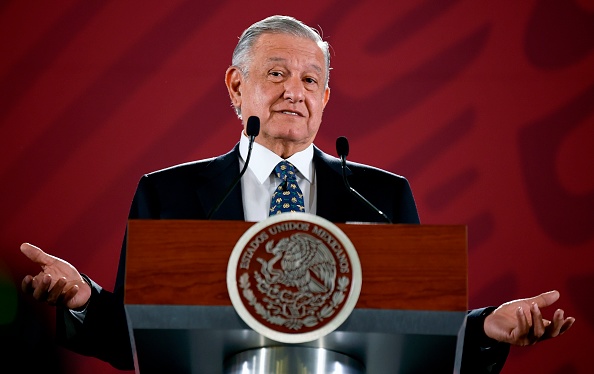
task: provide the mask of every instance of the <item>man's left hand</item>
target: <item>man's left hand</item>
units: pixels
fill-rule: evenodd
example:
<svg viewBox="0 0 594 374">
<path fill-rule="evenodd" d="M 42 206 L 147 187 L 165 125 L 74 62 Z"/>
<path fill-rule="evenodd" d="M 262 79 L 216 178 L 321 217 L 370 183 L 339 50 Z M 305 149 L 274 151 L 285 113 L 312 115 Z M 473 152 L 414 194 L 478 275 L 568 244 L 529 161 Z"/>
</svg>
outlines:
<svg viewBox="0 0 594 374">
<path fill-rule="evenodd" d="M 568 330 L 575 323 L 575 318 L 571 317 L 564 318 L 564 310 L 557 309 L 554 314 L 552 320 L 544 319 L 541 312 L 541 308 L 549 307 L 559 299 L 560 295 L 558 291 L 550 291 L 531 298 L 514 300 L 503 304 L 486 317 L 484 324 L 484 329 L 487 336 L 498 341 L 520 346 L 531 345 L 541 341 L 559 336 Z"/>
</svg>

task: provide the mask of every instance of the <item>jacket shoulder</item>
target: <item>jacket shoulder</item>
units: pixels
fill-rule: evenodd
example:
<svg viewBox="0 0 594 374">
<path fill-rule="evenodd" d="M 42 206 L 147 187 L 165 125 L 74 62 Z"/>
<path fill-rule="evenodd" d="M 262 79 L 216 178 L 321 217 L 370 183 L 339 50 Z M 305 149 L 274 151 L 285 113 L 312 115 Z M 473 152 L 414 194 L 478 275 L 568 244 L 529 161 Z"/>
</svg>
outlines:
<svg viewBox="0 0 594 374">
<path fill-rule="evenodd" d="M 216 175 L 223 171 L 228 166 L 237 160 L 236 148 L 227 153 L 219 156 L 183 163 L 182 163 L 147 173 L 142 177 L 153 180 L 168 179 L 178 177 L 191 176 L 195 178 L 203 174 L 207 177 Z"/>
</svg>

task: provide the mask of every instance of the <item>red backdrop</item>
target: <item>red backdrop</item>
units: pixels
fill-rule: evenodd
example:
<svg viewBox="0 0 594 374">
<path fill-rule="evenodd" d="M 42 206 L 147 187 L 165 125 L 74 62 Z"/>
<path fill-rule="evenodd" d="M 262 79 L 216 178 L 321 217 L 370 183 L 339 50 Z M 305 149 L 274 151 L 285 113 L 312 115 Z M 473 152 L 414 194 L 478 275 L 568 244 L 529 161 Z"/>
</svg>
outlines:
<svg viewBox="0 0 594 374">
<path fill-rule="evenodd" d="M 336 137 L 345 134 L 351 141 L 350 160 L 373 164 L 410 178 L 423 224 L 468 224 L 470 308 L 494 304 L 556 288 L 563 294 L 559 306 L 578 319 L 573 329 L 564 337 L 532 347 L 513 348 L 505 372 L 591 373 L 591 345 L 588 339 L 594 334 L 592 293 L 594 288 L 594 178 L 593 167 L 594 125 L 594 1 L 588 0 L 476 1 L 469 0 L 349 1 L 161 1 L 72 1 L 41 2 L 7 1 L 0 3 L 0 177 L 0 229 L 2 304 L 0 331 L 12 345 L 0 353 L 24 369 L 35 367 L 33 356 L 60 372 L 113 373 L 110 365 L 56 348 L 53 342 L 53 308 L 34 303 L 16 291 L 24 274 L 38 271 L 17 249 L 26 240 L 68 260 L 110 290 L 113 285 L 118 255 L 132 194 L 140 175 L 166 166 L 227 152 L 239 138 L 240 126 L 231 109 L 222 77 L 239 34 L 252 22 L 273 14 L 290 14 L 312 25 L 319 25 L 332 47 L 331 99 L 316 144 L 332 154 Z"/>
</svg>

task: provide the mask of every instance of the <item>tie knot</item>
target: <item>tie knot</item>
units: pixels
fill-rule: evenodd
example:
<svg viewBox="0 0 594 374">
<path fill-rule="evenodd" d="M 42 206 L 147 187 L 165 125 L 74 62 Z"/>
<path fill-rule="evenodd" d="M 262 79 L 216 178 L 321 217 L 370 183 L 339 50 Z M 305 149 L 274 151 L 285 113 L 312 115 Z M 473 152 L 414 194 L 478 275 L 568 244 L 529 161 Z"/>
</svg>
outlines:
<svg viewBox="0 0 594 374">
<path fill-rule="evenodd" d="M 296 170 L 294 166 L 289 162 L 285 160 L 283 160 L 277 164 L 274 170 L 275 174 L 279 178 L 283 181 L 290 180 L 294 180 L 296 179 L 295 170 Z"/>
</svg>

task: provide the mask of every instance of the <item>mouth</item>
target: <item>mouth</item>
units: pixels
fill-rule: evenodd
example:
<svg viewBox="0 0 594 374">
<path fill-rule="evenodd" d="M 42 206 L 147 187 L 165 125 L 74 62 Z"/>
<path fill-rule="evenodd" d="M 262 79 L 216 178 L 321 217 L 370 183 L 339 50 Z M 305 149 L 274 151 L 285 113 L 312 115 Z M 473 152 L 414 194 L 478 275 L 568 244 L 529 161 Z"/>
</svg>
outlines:
<svg viewBox="0 0 594 374">
<path fill-rule="evenodd" d="M 283 111 L 278 111 L 281 113 L 287 115 L 299 117 L 303 117 L 305 116 L 301 113 L 297 111 L 285 110 L 281 110 Z"/>
</svg>

